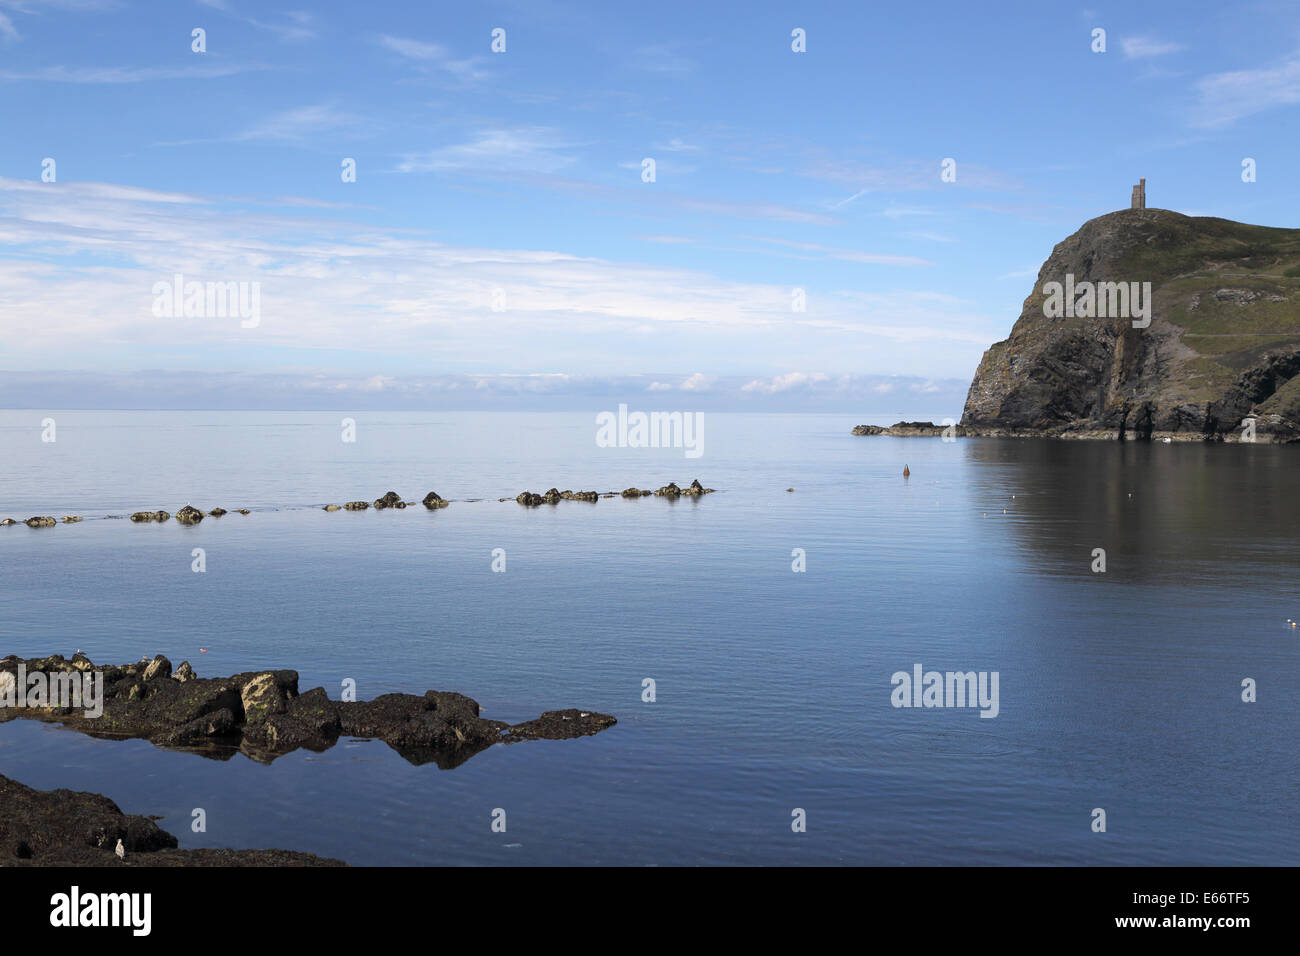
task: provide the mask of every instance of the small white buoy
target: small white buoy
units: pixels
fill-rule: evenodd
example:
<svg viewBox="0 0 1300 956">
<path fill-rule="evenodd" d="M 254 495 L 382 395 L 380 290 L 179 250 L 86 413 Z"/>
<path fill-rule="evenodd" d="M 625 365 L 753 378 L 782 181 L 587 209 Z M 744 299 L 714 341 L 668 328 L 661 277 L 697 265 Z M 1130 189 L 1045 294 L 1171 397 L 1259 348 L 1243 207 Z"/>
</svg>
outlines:
<svg viewBox="0 0 1300 956">
<path fill-rule="evenodd" d="M 116 845 L 115 854 L 119 859 L 125 859 L 126 852 L 122 840 L 119 838 Z"/>
</svg>

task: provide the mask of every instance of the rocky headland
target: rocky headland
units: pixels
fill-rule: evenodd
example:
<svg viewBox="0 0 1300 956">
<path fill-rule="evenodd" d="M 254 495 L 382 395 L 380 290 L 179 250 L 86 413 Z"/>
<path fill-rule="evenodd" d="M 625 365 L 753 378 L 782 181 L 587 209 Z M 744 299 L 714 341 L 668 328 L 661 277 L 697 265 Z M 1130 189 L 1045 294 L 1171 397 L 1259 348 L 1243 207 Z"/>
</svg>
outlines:
<svg viewBox="0 0 1300 956">
<path fill-rule="evenodd" d="M 1156 209 L 1126 209 L 1092 219 L 1051 251 L 1007 339 L 987 349 L 974 375 L 956 435 L 967 437 L 1035 437 L 1127 440 L 1300 442 L 1300 230 L 1259 226 Z M 942 426 L 901 422 L 891 427 L 859 426 L 853 434 L 942 435 Z M 1063 314 L 1054 282 L 1069 291 Z"/>
</svg>

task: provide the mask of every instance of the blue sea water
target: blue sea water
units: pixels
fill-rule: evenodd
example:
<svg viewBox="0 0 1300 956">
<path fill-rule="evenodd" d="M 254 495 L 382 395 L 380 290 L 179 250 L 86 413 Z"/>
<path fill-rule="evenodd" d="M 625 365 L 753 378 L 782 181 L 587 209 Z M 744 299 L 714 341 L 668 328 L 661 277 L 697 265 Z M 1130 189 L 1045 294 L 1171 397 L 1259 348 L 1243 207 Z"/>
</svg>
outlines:
<svg viewBox="0 0 1300 956">
<path fill-rule="evenodd" d="M 363 699 L 392 691 L 456 690 L 478 699 L 487 717 L 514 722 L 571 705 L 616 715 L 618 725 L 594 737 L 493 747 L 453 770 L 411 765 L 381 742 L 345 739 L 321 755 L 299 750 L 266 766 L 237 754 L 222 762 L 137 741 L 107 742 L 29 720 L 0 724 L 0 772 L 35 787 L 101 791 L 130 813 L 159 814 L 183 846 L 284 847 L 367 864 L 1300 864 L 1300 825 L 1292 806 L 1300 781 L 1300 632 L 1284 622 L 1298 617 L 1299 448 L 851 437 L 851 416 L 706 414 L 702 457 L 688 460 L 681 449 L 598 448 L 593 414 L 398 413 L 357 415 L 357 442 L 342 442 L 340 415 L 308 412 L 0 412 L 0 517 L 85 515 L 85 522 L 48 529 L 0 528 L 0 655 L 41 656 L 80 648 L 101 664 L 161 653 L 208 676 L 288 666 L 335 697 L 349 677 Z M 976 709 L 892 707 L 892 674 L 924 669 L 999 673 L 999 716 L 985 720 Z M 512 500 L 523 489 L 621 490 L 697 479 L 718 491 L 699 500 L 607 499 L 525 509 Z M 102 516 L 186 505 L 253 509 L 192 526 L 135 524 Z M 391 489 L 414 501 L 433 489 L 453 502 L 447 509 L 324 513 L 321 504 L 375 498 Z M 57 441 L 42 442 L 41 419 L 56 419 Z M 206 810 L 207 832 L 190 832 L 193 809 Z M 1258 702 L 1242 702 L 1243 679 L 1257 681 Z M 1093 808 L 1106 810 L 1107 832 L 1092 832 Z M 206 573 L 192 572 L 193 548 L 205 549 Z M 794 809 L 806 811 L 807 832 L 792 832 Z M 496 548 L 506 550 L 506 573 L 490 569 Z M 491 830 L 495 809 L 506 810 L 506 833 Z M 656 701 L 642 701 L 643 679 L 656 681 Z M 1095 548 L 1106 550 L 1106 572 L 1093 573 Z M 804 549 L 806 571 L 792 571 L 793 549 Z"/>
</svg>

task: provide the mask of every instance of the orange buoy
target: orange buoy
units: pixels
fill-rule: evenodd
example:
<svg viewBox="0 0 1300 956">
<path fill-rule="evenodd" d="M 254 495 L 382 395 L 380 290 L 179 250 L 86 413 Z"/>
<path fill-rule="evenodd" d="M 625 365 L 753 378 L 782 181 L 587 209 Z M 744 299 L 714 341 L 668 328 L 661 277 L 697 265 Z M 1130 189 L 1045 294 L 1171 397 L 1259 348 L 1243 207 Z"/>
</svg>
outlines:
<svg viewBox="0 0 1300 956">
<path fill-rule="evenodd" d="M 907 478 L 911 474 L 909 469 L 906 464 L 903 471 L 903 477 Z"/>
</svg>

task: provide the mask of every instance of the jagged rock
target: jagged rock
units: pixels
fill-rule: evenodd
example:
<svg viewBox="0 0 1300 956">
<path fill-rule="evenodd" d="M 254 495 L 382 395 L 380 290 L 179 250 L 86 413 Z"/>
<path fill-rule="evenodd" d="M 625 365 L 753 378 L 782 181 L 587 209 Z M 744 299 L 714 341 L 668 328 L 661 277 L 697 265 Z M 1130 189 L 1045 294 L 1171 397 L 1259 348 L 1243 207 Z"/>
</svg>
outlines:
<svg viewBox="0 0 1300 956">
<path fill-rule="evenodd" d="M 49 527 L 54 527 L 57 523 L 55 518 L 51 516 L 36 516 L 28 519 L 24 522 L 27 526 L 32 528 Z"/>
<path fill-rule="evenodd" d="M 434 491 L 430 491 L 422 500 L 422 504 L 429 510 L 434 510 L 447 507 L 450 502 L 442 498 Z"/>
<path fill-rule="evenodd" d="M 1257 226 L 1213 218 L 1194 218 L 1160 209 L 1128 209 L 1092 219 L 1051 251 L 1009 337 L 986 350 L 971 384 L 961 422 L 967 435 L 1080 438 L 1240 440 L 1244 419 L 1255 418 L 1258 441 L 1300 441 L 1300 314 L 1295 307 L 1295 273 L 1300 264 L 1300 230 Z M 1077 290 L 1082 283 L 1151 283 L 1150 326 L 1133 328 L 1133 315 L 1118 315 L 1107 290 L 1106 318 L 1045 316 L 1046 283 L 1065 283 L 1068 274 Z"/>
<path fill-rule="evenodd" d="M 423 695 L 389 694 L 364 702 L 331 701 L 320 687 L 299 695 L 297 672 L 290 670 L 261 671 L 201 680 L 185 662 L 173 676 L 166 657 L 100 669 L 104 676 L 103 715 L 94 719 L 74 709 L 0 708 L 0 722 L 23 718 L 57 722 L 92 736 L 145 738 L 163 747 L 179 747 L 223 760 L 238 750 L 259 761 L 268 761 L 301 747 L 319 751 L 334 745 L 341 734 L 382 739 L 409 761 L 453 768 L 493 744 L 545 738 L 558 739 L 595 733 L 617 723 L 612 716 L 586 711 L 548 711 L 536 720 L 514 726 L 481 718 L 477 702 L 458 693 L 429 691 Z M 29 675 L 39 671 L 54 674 L 94 668 L 82 654 L 71 661 L 55 656 L 24 661 L 12 656 L 0 660 L 0 674 L 15 674 L 20 663 Z"/>
<path fill-rule="evenodd" d="M 172 666 L 169 660 L 165 656 L 159 655 L 149 662 L 141 678 L 146 682 L 160 678 L 166 678 L 171 676 L 172 672 Z"/>
<path fill-rule="evenodd" d="M 204 516 L 203 512 L 187 504 L 176 513 L 175 517 L 178 522 L 182 524 L 189 525 L 197 524 L 203 520 Z"/>
<path fill-rule="evenodd" d="M 369 502 L 363 501 L 351 501 L 353 502 L 348 502 L 343 506 L 344 510 L 354 511 L 367 510 L 370 506 Z"/>
<path fill-rule="evenodd" d="M 137 523 L 156 522 L 160 523 L 168 521 L 171 517 L 169 513 L 165 511 L 160 510 L 155 512 L 137 512 L 130 515 L 130 520 Z"/>
</svg>

